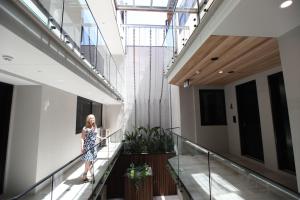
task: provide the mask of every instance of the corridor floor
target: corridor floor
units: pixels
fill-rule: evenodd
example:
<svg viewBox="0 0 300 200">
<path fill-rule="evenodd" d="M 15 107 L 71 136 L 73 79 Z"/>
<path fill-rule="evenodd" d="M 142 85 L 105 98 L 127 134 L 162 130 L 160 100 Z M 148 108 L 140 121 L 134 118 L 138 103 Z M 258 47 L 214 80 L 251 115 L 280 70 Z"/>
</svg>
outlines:
<svg viewBox="0 0 300 200">
<path fill-rule="evenodd" d="M 209 177 L 208 160 L 206 155 L 200 155 L 179 155 L 179 177 L 191 195 L 196 200 L 209 200 L 209 194 L 211 189 L 212 199 L 215 200 L 282 200 L 284 199 L 289 200 L 296 199 L 272 187 L 261 179 L 250 174 L 246 174 L 243 170 L 237 166 L 230 164 L 224 164 L 224 162 L 217 158 L 210 160 L 211 178 L 211 188 L 209 186 Z M 178 157 L 174 157 L 169 160 L 172 167 L 176 171 L 178 171 Z"/>
<path fill-rule="evenodd" d="M 78 162 L 63 172 L 58 174 L 54 177 L 53 192 L 51 198 L 51 180 L 45 182 L 45 183 L 42 187 L 38 192 L 29 194 L 23 199 L 38 200 L 83 200 L 88 199 L 92 191 L 95 186 L 92 182 L 84 182 L 79 178 L 84 170 L 84 163 L 78 159 Z M 120 143 L 110 143 L 105 146 L 98 152 L 97 159 L 94 165 L 95 183 L 97 183 L 103 175 L 109 163 L 119 150 L 121 146 Z"/>
</svg>

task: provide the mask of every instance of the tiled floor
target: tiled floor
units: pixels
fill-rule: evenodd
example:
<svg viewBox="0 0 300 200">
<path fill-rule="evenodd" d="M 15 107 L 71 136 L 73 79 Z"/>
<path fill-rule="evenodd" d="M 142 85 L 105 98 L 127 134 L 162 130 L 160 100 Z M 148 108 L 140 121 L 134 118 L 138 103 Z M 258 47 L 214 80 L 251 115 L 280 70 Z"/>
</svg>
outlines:
<svg viewBox="0 0 300 200">
<path fill-rule="evenodd" d="M 268 169 L 262 164 L 249 158 L 245 157 L 241 157 L 235 156 L 231 154 L 225 154 L 224 156 L 239 164 L 248 168 L 255 171 L 259 171 L 261 173 L 266 177 L 279 183 L 292 190 L 297 191 L 297 183 L 296 176 L 283 171 L 281 172 L 275 171 L 277 172 L 271 171 L 273 170 Z"/>
<path fill-rule="evenodd" d="M 58 174 L 54 177 L 54 184 L 52 198 L 51 197 L 50 187 L 51 188 L 50 180 L 45 182 L 44 186 L 37 192 L 33 194 L 32 193 L 28 195 L 23 199 L 38 200 L 83 200 L 88 199 L 95 185 L 91 182 L 83 182 L 80 178 L 80 176 L 84 170 L 84 162 L 80 161 L 74 165 L 67 170 L 62 173 Z M 97 159 L 94 165 L 95 183 L 97 183 L 103 175 L 109 163 L 119 150 L 121 146 L 120 143 L 110 143 L 102 148 L 98 153 Z"/>
<path fill-rule="evenodd" d="M 179 177 L 189 192 L 195 200 L 208 200 L 210 191 L 211 190 L 212 199 L 217 200 L 281 200 L 286 199 L 288 200 L 295 199 L 277 190 L 251 175 L 245 175 L 242 170 L 236 166 L 224 164 L 221 160 L 213 159 L 210 161 L 211 179 L 211 188 L 209 186 L 209 173 L 207 157 L 208 156 L 199 154 L 200 155 L 179 155 Z M 169 160 L 172 166 L 176 171 L 178 164 L 178 157 L 175 157 Z"/>
</svg>

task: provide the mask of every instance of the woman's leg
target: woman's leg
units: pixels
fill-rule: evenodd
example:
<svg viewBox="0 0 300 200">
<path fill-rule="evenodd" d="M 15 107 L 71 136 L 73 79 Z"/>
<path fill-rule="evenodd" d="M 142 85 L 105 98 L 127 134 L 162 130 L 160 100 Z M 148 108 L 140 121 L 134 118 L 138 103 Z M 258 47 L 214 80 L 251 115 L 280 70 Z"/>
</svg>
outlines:
<svg viewBox="0 0 300 200">
<path fill-rule="evenodd" d="M 89 170 L 91 175 L 93 175 L 93 161 L 89 161 Z"/>
<path fill-rule="evenodd" d="M 87 179 L 87 173 L 90 167 L 89 164 L 90 161 L 85 161 L 85 165 L 84 174 L 83 172 L 81 179 L 82 177 L 82 180 L 86 181 Z"/>
</svg>

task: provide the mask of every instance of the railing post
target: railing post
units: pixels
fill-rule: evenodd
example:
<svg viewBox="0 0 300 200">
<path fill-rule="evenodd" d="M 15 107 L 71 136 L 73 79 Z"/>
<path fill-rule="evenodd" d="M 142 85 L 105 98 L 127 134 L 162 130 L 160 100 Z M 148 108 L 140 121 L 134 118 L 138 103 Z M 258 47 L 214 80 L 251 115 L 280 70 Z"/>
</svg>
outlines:
<svg viewBox="0 0 300 200">
<path fill-rule="evenodd" d="M 210 198 L 209 199 L 211 200 L 211 177 L 210 162 L 210 152 L 208 152 L 208 164 L 209 178 L 209 196 Z"/>
<path fill-rule="evenodd" d="M 53 195 L 54 181 L 54 175 L 52 175 L 51 178 L 51 192 L 50 190 L 51 194 L 51 200 L 53 199 Z"/>
</svg>

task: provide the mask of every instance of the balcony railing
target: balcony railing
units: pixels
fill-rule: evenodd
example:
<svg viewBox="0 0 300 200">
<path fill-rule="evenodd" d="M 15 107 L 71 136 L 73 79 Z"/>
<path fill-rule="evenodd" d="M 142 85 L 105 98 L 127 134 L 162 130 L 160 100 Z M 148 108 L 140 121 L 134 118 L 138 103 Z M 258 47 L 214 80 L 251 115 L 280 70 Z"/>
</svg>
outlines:
<svg viewBox="0 0 300 200">
<path fill-rule="evenodd" d="M 184 193 L 187 199 L 194 199 L 209 200 L 213 199 L 218 200 L 226 199 L 235 200 L 262 199 L 300 200 L 300 194 L 260 174 L 225 157 L 196 144 L 181 136 L 174 133 L 173 134 L 176 156 L 169 159 L 168 161 L 168 165 L 178 185 Z"/>
<path fill-rule="evenodd" d="M 92 13 L 86 0 L 20 0 L 21 3 L 51 32 L 60 40 L 64 42 L 66 46 L 72 50 L 74 54 L 81 58 L 84 62 L 98 78 L 102 81 L 104 85 L 112 91 L 118 98 L 122 99 L 122 95 L 124 91 L 124 79 L 121 72 L 109 50 L 98 25 Z"/>
<path fill-rule="evenodd" d="M 202 27 L 207 20 L 206 19 L 211 8 L 215 2 L 221 2 L 214 0 L 184 0 L 182 1 L 176 1 L 176 5 L 173 11 L 168 13 L 167 26 L 167 32 L 164 41 L 163 45 L 165 49 L 164 66 L 164 71 L 166 75 L 171 67 L 182 51 L 189 42 L 192 35 L 195 31 L 197 27 Z M 182 30 L 176 27 L 189 27 Z M 197 12 L 191 12 L 197 9 Z"/>
<path fill-rule="evenodd" d="M 32 200 L 37 199 L 35 200 L 76 199 L 85 200 L 92 199 L 97 199 L 97 197 L 101 191 L 117 158 L 122 146 L 122 142 L 123 134 L 122 130 L 118 130 L 107 137 L 101 139 L 101 141 L 89 150 L 73 159 L 38 182 L 30 187 L 25 191 L 10 199 L 13 200 Z M 80 176 L 84 170 L 84 164 L 81 158 L 84 154 L 95 150 L 97 151 L 97 157 L 93 164 L 93 175 L 94 180 L 89 182 L 83 182 L 80 177 Z"/>
</svg>

